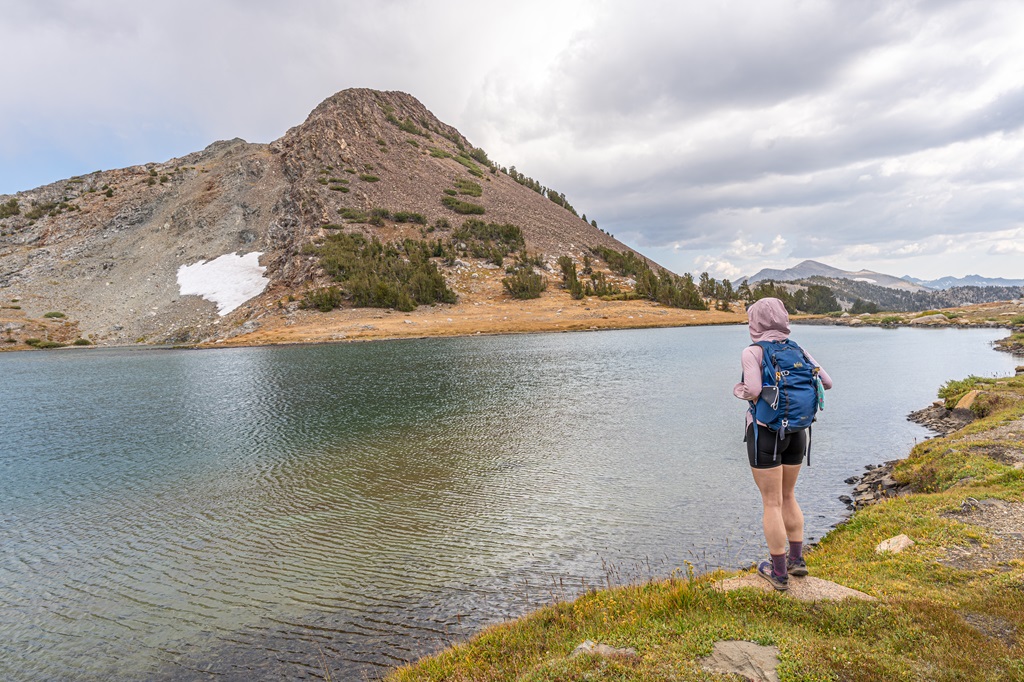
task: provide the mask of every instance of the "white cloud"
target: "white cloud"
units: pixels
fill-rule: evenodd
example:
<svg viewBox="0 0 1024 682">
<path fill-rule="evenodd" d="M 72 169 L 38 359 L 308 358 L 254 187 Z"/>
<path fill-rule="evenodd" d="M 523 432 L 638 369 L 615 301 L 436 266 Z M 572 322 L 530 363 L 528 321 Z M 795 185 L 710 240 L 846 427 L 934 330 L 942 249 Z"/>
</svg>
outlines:
<svg viewBox="0 0 1024 682">
<path fill-rule="evenodd" d="M 317 103 L 339 89 L 356 86 L 406 90 L 496 158 L 565 193 L 576 208 L 640 248 L 685 258 L 683 268 L 701 256 L 753 271 L 789 259 L 855 258 L 866 266 L 914 265 L 942 275 L 964 265 L 957 253 L 989 254 L 979 265 L 1019 275 L 1008 254 L 1019 252 L 1012 241 L 977 242 L 976 238 L 1019 228 L 1024 192 L 1024 43 L 1018 39 L 1024 6 L 1011 0 L 978 3 L 953 0 L 850 3 L 836 0 L 712 3 L 528 0 L 500 7 L 478 2 L 311 0 L 294 6 L 271 2 L 183 0 L 162 6 L 118 0 L 90 3 L 57 0 L 47 3 L 7 3 L 0 31 L 0 71 L 11 97 L 0 100 L 0 193 L 92 170 L 170 158 L 231 136 L 267 142 L 301 121 Z M 931 238 L 935 235 L 974 245 L 963 252 Z"/>
<path fill-rule="evenodd" d="M 717 279 L 728 279 L 735 280 L 743 275 L 743 270 L 724 259 L 704 255 L 694 258 L 695 272 L 707 272 Z"/>
</svg>

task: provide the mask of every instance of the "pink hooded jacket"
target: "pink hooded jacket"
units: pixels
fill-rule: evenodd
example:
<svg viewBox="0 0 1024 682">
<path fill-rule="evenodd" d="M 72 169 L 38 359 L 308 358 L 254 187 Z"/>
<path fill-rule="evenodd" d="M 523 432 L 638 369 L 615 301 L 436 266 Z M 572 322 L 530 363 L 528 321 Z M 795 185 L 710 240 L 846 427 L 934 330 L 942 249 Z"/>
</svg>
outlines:
<svg viewBox="0 0 1024 682">
<path fill-rule="evenodd" d="M 782 341 L 789 337 L 790 331 L 788 314 L 782 301 L 776 298 L 763 298 L 752 304 L 748 310 L 749 330 L 752 342 L 767 341 Z M 763 351 L 759 346 L 747 346 L 742 352 L 741 357 L 743 380 L 735 385 L 733 392 L 736 397 L 748 401 L 757 399 L 760 394 L 762 386 L 762 376 L 761 367 L 763 359 Z M 830 389 L 833 383 L 826 371 L 819 366 L 819 377 L 825 389 Z M 819 365 L 810 354 L 804 349 L 805 354 L 812 363 Z M 747 424 L 751 424 L 752 418 L 748 411 L 747 416 Z"/>
</svg>

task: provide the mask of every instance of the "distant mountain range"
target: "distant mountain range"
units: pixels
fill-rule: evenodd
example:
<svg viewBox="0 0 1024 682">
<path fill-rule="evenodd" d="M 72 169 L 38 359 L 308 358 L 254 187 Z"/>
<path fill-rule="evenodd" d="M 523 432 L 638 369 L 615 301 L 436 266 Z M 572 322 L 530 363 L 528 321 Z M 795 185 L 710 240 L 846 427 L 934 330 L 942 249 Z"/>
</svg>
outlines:
<svg viewBox="0 0 1024 682">
<path fill-rule="evenodd" d="M 984 287 L 997 286 L 1001 287 L 1024 286 L 1024 279 L 989 278 L 978 275 L 970 275 L 960 278 L 949 276 L 934 280 L 923 280 L 904 275 L 903 280 L 930 288 L 943 290 L 955 287 L 966 286 L 973 286 Z"/>
<path fill-rule="evenodd" d="M 843 270 L 812 260 L 806 260 L 793 267 L 784 270 L 774 269 L 763 269 L 745 280 L 751 283 L 766 280 L 784 282 L 808 279 L 814 277 L 824 277 L 834 279 L 846 279 L 888 288 L 913 292 L 929 290 L 944 290 L 956 287 L 972 286 L 977 287 L 1017 287 L 1024 286 L 1024 279 L 989 278 L 978 275 L 970 275 L 960 278 L 949 276 L 933 280 L 924 280 L 910 276 L 898 277 L 868 270 L 852 271 Z"/>
<path fill-rule="evenodd" d="M 867 270 L 853 271 L 842 270 L 813 260 L 806 260 L 793 267 L 784 270 L 772 269 L 763 269 L 754 275 L 745 279 L 750 283 L 755 283 L 762 280 L 772 280 L 777 282 L 803 280 L 815 277 L 823 277 L 835 279 L 847 279 L 883 287 L 911 292 L 924 291 L 929 287 L 919 282 Z"/>
</svg>

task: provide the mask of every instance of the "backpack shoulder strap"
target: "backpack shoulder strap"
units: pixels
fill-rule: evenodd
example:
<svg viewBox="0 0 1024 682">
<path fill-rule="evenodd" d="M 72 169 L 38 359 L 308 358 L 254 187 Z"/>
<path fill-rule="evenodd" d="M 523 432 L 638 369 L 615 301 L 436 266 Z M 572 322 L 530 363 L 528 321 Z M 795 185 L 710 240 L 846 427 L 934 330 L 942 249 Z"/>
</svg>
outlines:
<svg viewBox="0 0 1024 682">
<path fill-rule="evenodd" d="M 751 346 L 756 346 L 762 349 L 762 372 L 763 378 L 771 377 L 776 384 L 778 380 L 778 369 L 772 358 L 772 348 L 775 342 L 763 341 L 751 343 Z"/>
</svg>

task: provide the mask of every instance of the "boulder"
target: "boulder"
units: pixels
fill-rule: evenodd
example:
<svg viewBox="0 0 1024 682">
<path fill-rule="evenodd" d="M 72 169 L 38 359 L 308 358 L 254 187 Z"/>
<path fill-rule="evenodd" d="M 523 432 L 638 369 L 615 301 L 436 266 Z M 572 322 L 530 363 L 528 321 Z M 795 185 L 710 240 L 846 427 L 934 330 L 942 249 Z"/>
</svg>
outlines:
<svg viewBox="0 0 1024 682">
<path fill-rule="evenodd" d="M 739 675 L 742 679 L 757 682 L 778 682 L 777 672 L 779 649 L 773 646 L 764 646 L 745 641 L 720 641 L 715 643 L 713 654 L 698 661 L 705 670 L 715 673 Z"/>
<path fill-rule="evenodd" d="M 876 547 L 875 552 L 879 554 L 886 553 L 899 553 L 907 549 L 916 543 L 904 533 L 889 539 L 882 542 Z"/>
<path fill-rule="evenodd" d="M 970 391 L 962 397 L 960 399 L 957 403 L 954 409 L 958 410 L 961 409 L 965 409 L 969 410 L 982 391 L 976 389 Z"/>
<path fill-rule="evenodd" d="M 944 325 L 949 323 L 949 319 L 945 315 L 939 314 L 934 314 L 932 315 L 927 315 L 915 318 L 910 320 L 910 324 L 915 325 L 923 324 L 926 325 Z"/>
</svg>

